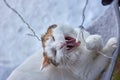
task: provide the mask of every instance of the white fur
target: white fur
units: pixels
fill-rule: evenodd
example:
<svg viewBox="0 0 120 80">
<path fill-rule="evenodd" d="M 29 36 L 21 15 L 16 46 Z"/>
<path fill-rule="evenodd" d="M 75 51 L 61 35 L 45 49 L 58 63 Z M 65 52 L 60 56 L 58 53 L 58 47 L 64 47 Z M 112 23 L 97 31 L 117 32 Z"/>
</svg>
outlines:
<svg viewBox="0 0 120 80">
<path fill-rule="evenodd" d="M 95 79 L 101 72 L 105 67 L 108 62 L 109 59 L 98 53 L 96 52 L 99 51 L 100 51 L 109 56 L 112 56 L 112 54 L 114 50 L 116 47 L 114 47 L 117 43 L 116 38 L 113 38 L 109 40 L 105 46 L 104 48 L 103 46 L 102 37 L 99 35 L 91 35 L 86 31 L 85 30 L 83 31 L 85 42 L 86 40 L 86 45 L 83 45 L 84 41 L 82 40 L 83 38 L 81 34 L 80 33 L 80 38 L 79 40 L 81 41 L 81 45 L 73 51 L 67 54 L 64 47 L 61 51 L 60 47 L 61 43 L 64 43 L 65 41 L 64 36 L 67 35 L 71 36 L 75 38 L 77 37 L 77 33 L 76 29 L 62 25 L 59 25 L 54 31 L 53 36 L 55 37 L 55 41 L 47 42 L 47 46 L 46 47 L 50 48 L 50 49 L 54 47 L 55 49 L 56 47 L 57 52 L 56 59 L 55 57 L 56 62 L 61 63 L 60 66 L 56 67 L 56 71 L 60 70 L 58 69 L 63 69 L 70 70 L 72 74 L 70 75 L 77 79 L 74 80 L 95 80 Z M 48 52 L 48 57 L 51 53 L 48 48 L 46 51 Z M 64 60 L 67 58 L 63 55 L 65 55 L 69 56 L 69 60 Z M 67 78 L 67 76 L 62 76 L 66 79 L 60 79 L 63 80 L 67 80 Z M 55 45 L 53 46 L 48 46 L 49 45 Z M 66 64 L 66 65 L 63 63 L 64 61 Z M 57 80 L 55 79 L 50 79 L 53 80 Z M 63 70 L 63 74 L 65 73 Z M 51 77 L 53 76 L 48 76 Z M 65 72 L 67 73 L 69 72 Z M 58 74 L 57 76 L 59 76 Z M 72 80 L 71 78 L 70 80 Z M 61 66 L 63 67 L 60 67 Z"/>
<path fill-rule="evenodd" d="M 46 47 L 45 49 L 49 58 L 53 59 L 57 62 L 61 64 L 58 66 L 57 67 L 51 64 L 47 66 L 42 70 L 40 70 L 40 64 L 42 64 L 43 55 L 41 51 L 33 56 L 32 56 L 27 60 L 19 67 L 15 70 L 7 80 L 96 80 L 96 78 L 101 72 L 103 70 L 110 60 L 110 59 L 98 53 L 99 51 L 103 53 L 108 56 L 112 57 L 112 54 L 114 50 L 115 50 L 117 46 L 117 42 L 116 38 L 110 38 L 104 47 L 102 41 L 102 37 L 99 35 L 90 35 L 89 32 L 85 31 L 85 30 L 83 31 L 85 42 L 84 41 L 82 38 L 82 34 L 80 32 L 79 41 L 81 41 L 81 42 L 80 46 L 75 49 L 71 52 L 67 53 L 68 52 L 64 49 L 66 48 L 65 46 L 62 50 L 61 48 L 60 50 L 61 42 L 65 42 L 64 35 L 68 35 L 73 37 L 76 38 L 78 33 L 79 29 L 76 29 L 72 28 L 62 25 L 60 25 L 54 30 L 53 35 L 55 38 L 55 42 L 51 37 L 46 43 Z M 56 49 L 57 51 L 56 57 L 54 54 L 54 50 L 52 49 Z M 70 59 L 67 59 L 68 58 Z"/>
<path fill-rule="evenodd" d="M 68 52 L 64 49 L 67 47 L 65 47 L 62 49 L 60 49 L 61 44 L 65 42 L 64 36 L 67 35 L 71 36 L 75 38 L 77 37 L 77 33 L 76 29 L 62 25 L 60 25 L 54 30 L 53 35 L 55 39 L 55 41 L 54 41 L 51 39 L 49 39 L 46 43 L 46 49 L 48 57 L 50 57 L 54 58 L 55 61 L 60 64 L 58 67 L 51 67 L 54 65 L 49 65 L 47 69 L 49 70 L 46 73 L 47 77 L 49 77 L 49 80 L 95 80 L 96 78 L 101 72 L 105 67 L 109 60 L 109 59 L 104 56 L 99 54 L 98 51 L 99 51 L 105 54 L 105 55 L 112 56 L 112 54 L 116 47 L 117 43 L 117 42 L 116 38 L 112 38 L 109 40 L 108 41 L 104 48 L 103 46 L 102 37 L 99 35 L 90 35 L 87 31 L 83 31 L 85 42 L 81 39 L 83 38 L 81 34 L 80 33 L 80 38 L 79 40 L 81 41 L 81 45 L 75 49 L 71 52 L 67 53 Z M 56 56 L 52 55 L 53 54 L 52 49 L 56 49 L 57 51 L 57 52 Z M 57 77 L 61 79 L 56 79 Z M 85 44 L 87 45 L 82 45 Z M 68 58 L 70 59 L 67 59 Z"/>
</svg>

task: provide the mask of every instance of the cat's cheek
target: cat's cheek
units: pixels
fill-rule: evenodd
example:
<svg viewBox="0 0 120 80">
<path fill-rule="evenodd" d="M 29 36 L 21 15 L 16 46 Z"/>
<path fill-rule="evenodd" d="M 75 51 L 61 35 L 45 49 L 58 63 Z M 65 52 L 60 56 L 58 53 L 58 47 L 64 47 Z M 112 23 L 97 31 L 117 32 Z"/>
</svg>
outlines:
<svg viewBox="0 0 120 80">
<path fill-rule="evenodd" d="M 56 55 L 56 59 L 55 57 L 57 63 L 59 63 L 60 64 L 62 60 L 63 56 L 63 51 L 62 50 L 58 50 Z"/>
<path fill-rule="evenodd" d="M 73 64 L 77 61 L 78 57 L 78 56 L 74 54 L 70 56 L 71 64 Z"/>
<path fill-rule="evenodd" d="M 56 50 L 61 50 L 64 46 L 62 47 L 62 45 L 66 42 L 58 41 L 53 43 L 53 45 Z M 62 48 L 61 48 L 62 47 Z"/>
<path fill-rule="evenodd" d="M 52 50 L 51 47 L 46 47 L 45 50 L 49 58 L 53 58 L 54 55 Z"/>
</svg>

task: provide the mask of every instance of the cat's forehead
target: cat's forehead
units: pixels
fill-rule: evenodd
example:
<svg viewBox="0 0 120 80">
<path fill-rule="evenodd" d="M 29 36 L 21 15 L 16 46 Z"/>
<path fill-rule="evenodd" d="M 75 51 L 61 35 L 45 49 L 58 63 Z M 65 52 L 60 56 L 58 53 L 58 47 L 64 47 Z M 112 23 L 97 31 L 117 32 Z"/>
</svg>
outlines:
<svg viewBox="0 0 120 80">
<path fill-rule="evenodd" d="M 48 39 L 52 36 L 53 30 L 54 29 L 58 26 L 55 24 L 52 25 L 48 27 L 50 28 L 48 28 L 46 33 L 41 37 L 42 41 L 42 45 L 45 49 L 45 44 Z"/>
</svg>

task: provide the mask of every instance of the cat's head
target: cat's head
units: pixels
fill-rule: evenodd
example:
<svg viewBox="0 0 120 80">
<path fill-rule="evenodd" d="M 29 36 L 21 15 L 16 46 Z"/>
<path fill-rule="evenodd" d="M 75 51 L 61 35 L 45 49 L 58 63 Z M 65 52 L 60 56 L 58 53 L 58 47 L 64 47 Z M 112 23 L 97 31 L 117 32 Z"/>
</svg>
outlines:
<svg viewBox="0 0 120 80">
<path fill-rule="evenodd" d="M 59 32 L 60 28 L 56 30 L 58 30 L 59 31 L 54 31 L 57 29 L 55 28 L 61 27 L 55 24 L 53 25 L 51 25 L 48 29 L 46 33 L 41 37 L 42 40 L 43 54 L 44 59 L 43 57 L 42 69 L 43 68 L 51 64 L 57 67 L 60 66 L 67 66 L 69 64 L 74 64 L 76 62 L 78 55 L 78 50 L 77 50 L 80 44 L 80 42 L 76 42 L 76 40 L 73 36 L 75 35 L 73 33 L 69 33 L 69 35 L 68 35 L 64 33 L 65 29 L 61 34 Z M 54 34 L 57 34 L 55 37 Z M 62 38 L 64 39 L 61 39 Z"/>
</svg>

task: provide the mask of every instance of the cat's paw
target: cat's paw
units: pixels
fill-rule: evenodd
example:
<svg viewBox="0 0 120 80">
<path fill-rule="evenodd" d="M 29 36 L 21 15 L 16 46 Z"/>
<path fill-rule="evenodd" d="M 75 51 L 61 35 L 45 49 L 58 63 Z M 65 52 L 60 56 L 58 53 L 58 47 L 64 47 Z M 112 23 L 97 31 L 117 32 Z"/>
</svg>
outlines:
<svg viewBox="0 0 120 80">
<path fill-rule="evenodd" d="M 118 40 L 114 37 L 112 38 L 110 38 L 105 46 L 102 51 L 104 53 L 108 55 L 108 56 L 112 56 L 114 51 L 117 47 L 118 46 L 117 41 Z"/>
<path fill-rule="evenodd" d="M 107 46 L 113 48 L 117 48 L 117 40 L 114 36 L 113 38 L 110 38 L 107 43 Z"/>
<path fill-rule="evenodd" d="M 98 51 L 102 49 L 103 47 L 103 43 L 102 45 L 103 41 L 102 43 L 102 37 L 99 35 L 90 35 L 86 40 L 86 45 L 87 49 L 95 51 Z"/>
</svg>

